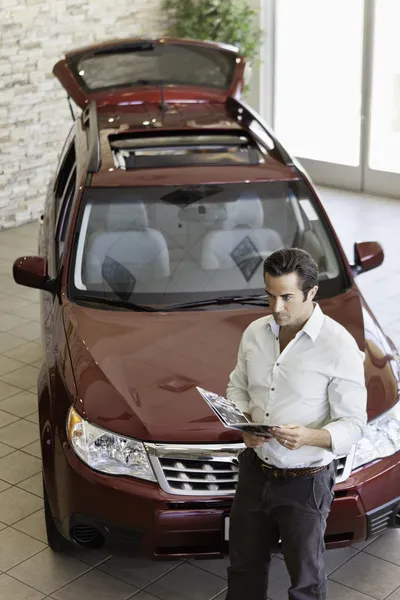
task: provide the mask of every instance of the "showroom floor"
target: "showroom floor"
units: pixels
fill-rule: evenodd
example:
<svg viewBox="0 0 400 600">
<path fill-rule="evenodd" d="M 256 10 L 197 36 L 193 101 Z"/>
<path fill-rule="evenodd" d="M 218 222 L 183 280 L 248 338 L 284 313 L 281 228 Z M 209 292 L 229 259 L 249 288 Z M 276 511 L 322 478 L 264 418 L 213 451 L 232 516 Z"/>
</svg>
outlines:
<svg viewBox="0 0 400 600">
<path fill-rule="evenodd" d="M 14 285 L 11 276 L 12 261 L 21 254 L 36 254 L 38 224 L 33 224 L 0 233 L 0 574 L 0 600 L 38 600 L 44 598 L 63 600 L 106 600 L 124 600 L 134 596 L 136 600 L 221 600 L 225 597 L 227 560 L 168 562 L 152 562 L 110 557 L 103 553 L 76 551 L 70 556 L 56 556 L 46 546 L 42 503 L 40 454 L 38 436 L 35 388 L 40 356 L 39 293 Z M 386 260 L 381 268 L 359 277 L 359 285 L 384 328 L 400 348 L 400 284 L 399 241 L 400 201 L 375 198 L 323 189 L 321 195 L 350 259 L 354 241 L 377 240 L 382 242 L 386 251 Z M 400 529 L 391 531 L 367 544 L 356 544 L 349 548 L 327 552 L 326 557 L 330 600 L 365 600 L 369 598 L 400 600 Z M 280 557 L 274 557 L 268 597 L 274 600 L 286 600 L 289 583 L 284 562 Z"/>
</svg>

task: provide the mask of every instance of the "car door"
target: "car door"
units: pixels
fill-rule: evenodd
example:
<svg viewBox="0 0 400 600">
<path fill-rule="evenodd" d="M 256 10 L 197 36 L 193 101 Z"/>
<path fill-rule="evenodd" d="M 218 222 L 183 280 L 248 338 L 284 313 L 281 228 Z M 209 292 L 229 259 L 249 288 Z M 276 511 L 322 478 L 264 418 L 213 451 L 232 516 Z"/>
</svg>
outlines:
<svg viewBox="0 0 400 600">
<path fill-rule="evenodd" d="M 62 153 L 54 183 L 49 186 L 48 194 L 46 200 L 39 239 L 39 253 L 47 259 L 49 277 L 58 279 L 62 268 L 65 237 L 71 208 L 77 190 L 77 175 L 75 137 L 72 130 Z M 66 343 L 63 327 L 61 307 L 61 299 L 59 291 L 54 294 L 44 291 L 41 295 L 43 358 L 42 380 L 39 389 L 46 390 L 45 396 L 50 400 L 57 395 L 59 387 L 58 372 L 62 367 L 66 352 Z"/>
</svg>

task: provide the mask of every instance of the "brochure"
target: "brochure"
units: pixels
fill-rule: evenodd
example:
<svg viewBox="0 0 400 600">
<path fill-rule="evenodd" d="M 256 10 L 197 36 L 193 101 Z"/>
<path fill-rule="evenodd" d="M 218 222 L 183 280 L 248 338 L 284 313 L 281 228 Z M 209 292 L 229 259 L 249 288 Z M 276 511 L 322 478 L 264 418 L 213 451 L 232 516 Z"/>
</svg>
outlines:
<svg viewBox="0 0 400 600">
<path fill-rule="evenodd" d="M 220 420 L 225 427 L 239 430 L 245 432 L 261 435 L 265 435 L 269 434 L 273 426 L 260 423 L 251 423 L 235 404 L 234 402 L 222 396 L 199 387 L 196 387 L 197 390 Z"/>
</svg>

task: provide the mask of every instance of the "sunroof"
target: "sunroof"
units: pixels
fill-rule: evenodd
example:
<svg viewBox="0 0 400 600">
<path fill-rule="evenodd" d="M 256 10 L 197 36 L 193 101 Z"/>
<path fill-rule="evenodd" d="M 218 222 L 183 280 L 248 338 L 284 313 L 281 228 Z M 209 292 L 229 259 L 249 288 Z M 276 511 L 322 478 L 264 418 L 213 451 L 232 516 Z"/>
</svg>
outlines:
<svg viewBox="0 0 400 600">
<path fill-rule="evenodd" d="M 109 136 L 109 140 L 115 165 L 124 170 L 147 168 L 167 167 L 193 165 L 215 165 L 260 164 L 264 162 L 263 152 L 256 142 L 249 136 L 241 132 L 236 134 L 228 133 L 205 133 L 197 134 L 180 132 L 163 136 L 157 135 L 142 137 L 127 134 Z"/>
</svg>

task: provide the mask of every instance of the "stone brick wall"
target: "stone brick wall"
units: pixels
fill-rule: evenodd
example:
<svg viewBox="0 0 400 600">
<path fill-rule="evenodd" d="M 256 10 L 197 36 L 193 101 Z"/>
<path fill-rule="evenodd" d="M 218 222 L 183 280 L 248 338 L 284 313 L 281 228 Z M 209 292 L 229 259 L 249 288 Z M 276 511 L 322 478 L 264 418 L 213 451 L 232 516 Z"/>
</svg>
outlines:
<svg viewBox="0 0 400 600">
<path fill-rule="evenodd" d="M 39 217 L 43 203 L 47 184 L 55 169 L 57 159 L 72 122 L 65 92 L 52 73 L 53 65 L 63 56 L 65 51 L 99 41 L 109 39 L 143 35 L 156 36 L 163 33 L 162 17 L 159 9 L 161 0 L 119 0 L 115 2 L 99 0 L 0 0 L 0 229 L 21 224 Z"/>
<path fill-rule="evenodd" d="M 53 65 L 69 50 L 95 42 L 111 39 L 142 35 L 155 36 L 163 34 L 166 28 L 160 9 L 161 0 L 119 0 L 115 2 L 104 0 L 0 0 L 0 230 L 37 219 L 41 212 L 49 179 L 55 171 L 57 160 L 72 122 L 65 92 L 52 73 Z M 254 74 L 248 100 L 256 109 L 258 105 L 258 75 Z M 252 4 L 259 10 L 261 0 L 251 0 Z"/>
</svg>

